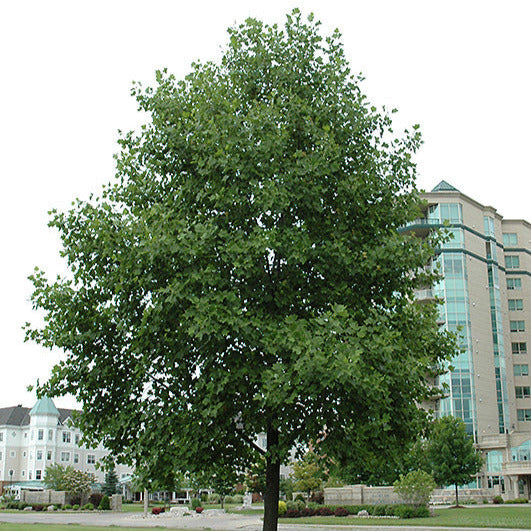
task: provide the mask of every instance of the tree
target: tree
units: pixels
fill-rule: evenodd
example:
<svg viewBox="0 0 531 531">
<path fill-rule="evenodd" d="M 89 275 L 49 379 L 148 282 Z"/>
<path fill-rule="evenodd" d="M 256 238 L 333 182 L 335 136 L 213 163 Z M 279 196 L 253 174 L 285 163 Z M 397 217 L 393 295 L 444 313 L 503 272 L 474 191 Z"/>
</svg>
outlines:
<svg viewBox="0 0 531 531">
<path fill-rule="evenodd" d="M 107 496 L 111 496 L 117 493 L 118 478 L 116 472 L 114 468 L 113 468 L 105 474 L 105 482 L 103 487 L 103 491 Z"/>
<path fill-rule="evenodd" d="M 394 489 L 405 502 L 414 505 L 415 507 L 426 506 L 429 504 L 430 497 L 436 486 L 434 479 L 431 475 L 421 470 L 410 471 L 407 475 L 401 475 L 399 479 L 394 484 Z"/>
<path fill-rule="evenodd" d="M 293 476 L 295 489 L 307 493 L 309 501 L 312 492 L 321 488 L 323 481 L 324 473 L 319 463 L 318 457 L 312 452 L 307 452 L 302 459 L 293 463 Z"/>
<path fill-rule="evenodd" d="M 483 464 L 483 459 L 481 455 L 474 447 L 473 438 L 466 433 L 466 427 L 463 421 L 451 416 L 446 416 L 435 421 L 427 445 L 428 458 L 431 466 L 434 479 L 440 486 L 455 484 L 456 506 L 458 506 L 458 486 L 469 482 L 472 476 L 480 471 Z"/>
<path fill-rule="evenodd" d="M 319 440 L 318 454 L 332 456 L 341 464 L 353 456 L 391 456 L 419 431 L 424 416 L 416 406 L 427 394 L 426 376 L 454 351 L 453 341 L 437 328 L 435 307 L 411 304 L 414 288 L 435 278 L 424 267 L 433 251 L 433 245 L 398 230 L 420 214 L 413 156 L 421 141 L 417 126 L 397 137 L 389 114 L 370 105 L 360 89 L 362 78 L 351 74 L 337 31 L 323 40 L 318 23 L 295 10 L 282 29 L 251 19 L 229 31 L 229 41 L 220 64 L 194 64 L 191 73 L 180 82 L 164 71 L 156 73 L 156 87 L 135 86 L 134 94 L 148 121 L 139 131 L 122 135 L 115 181 L 90 201 L 78 200 L 69 212 L 53 212 L 50 225 L 58 230 L 71 276 L 49 281 L 40 269 L 33 274 L 33 306 L 46 314 L 43 326 L 27 326 L 27 338 L 67 353 L 39 392 L 53 396 L 71 392 L 84 406 L 78 422 L 89 442 L 102 441 L 121 462 L 154 462 L 163 451 L 191 472 L 223 466 L 248 467 L 257 451 L 266 457 L 265 530 L 277 529 L 280 463 L 286 462 L 293 447 Z M 260 433 L 267 437 L 265 450 L 254 443 Z"/>
<path fill-rule="evenodd" d="M 48 489 L 59 491 L 64 491 L 78 495 L 82 495 L 88 493 L 95 482 L 95 478 L 93 474 L 77 470 L 70 466 L 63 466 L 59 464 L 52 464 L 46 467 L 43 481 Z"/>
</svg>

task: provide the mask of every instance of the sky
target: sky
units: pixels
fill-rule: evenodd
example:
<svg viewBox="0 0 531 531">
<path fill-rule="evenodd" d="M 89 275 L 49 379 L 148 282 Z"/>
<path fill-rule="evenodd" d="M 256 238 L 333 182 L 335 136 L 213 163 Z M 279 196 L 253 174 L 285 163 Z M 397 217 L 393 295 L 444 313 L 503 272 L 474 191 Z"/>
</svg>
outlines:
<svg viewBox="0 0 531 531">
<path fill-rule="evenodd" d="M 29 300 L 33 285 L 26 279 L 37 265 L 52 277 L 64 271 L 57 234 L 47 226 L 49 209 L 66 210 L 75 198 L 87 198 L 113 179 L 118 133 L 138 127 L 143 121 L 130 94 L 133 80 L 152 84 L 155 70 L 165 67 L 179 79 L 187 74 L 193 61 L 219 60 L 227 38 L 226 29 L 251 17 L 283 25 L 286 13 L 298 6 L 304 14 L 314 12 L 325 35 L 339 28 L 352 70 L 366 76 L 362 87 L 372 104 L 400 110 L 394 115 L 396 132 L 418 122 L 425 142 L 417 156 L 419 189 L 431 190 L 442 178 L 483 204 L 494 206 L 503 217 L 530 220 L 531 72 L 531 3 L 527 0 L 474 1 L 388 0 L 267 1 L 93 0 L 4 0 L 0 5 L 0 189 L 3 200 L 0 217 L 3 258 L 0 262 L 3 302 L 0 308 L 0 408 L 18 404 L 31 407 L 36 399 L 26 386 L 48 379 L 52 366 L 64 355 L 24 341 L 23 324 L 28 321 L 38 323 L 41 316 L 32 310 Z M 57 407 L 75 407 L 73 397 L 55 398 Z"/>
</svg>

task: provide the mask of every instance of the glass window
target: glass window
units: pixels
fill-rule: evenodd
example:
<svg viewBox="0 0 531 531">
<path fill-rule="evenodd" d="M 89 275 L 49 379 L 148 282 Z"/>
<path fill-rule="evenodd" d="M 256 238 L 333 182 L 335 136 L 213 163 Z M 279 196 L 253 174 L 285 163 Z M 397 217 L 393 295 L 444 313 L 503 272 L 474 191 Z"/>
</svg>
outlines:
<svg viewBox="0 0 531 531">
<path fill-rule="evenodd" d="M 2 453 L 0 450 L 0 462 L 2 459 Z"/>
<path fill-rule="evenodd" d="M 524 332 L 525 330 L 525 321 L 523 320 L 511 320 L 510 323 L 510 328 L 511 332 Z"/>
<path fill-rule="evenodd" d="M 79 444 L 80 438 L 80 434 L 75 434 L 75 442 L 78 446 Z"/>
<path fill-rule="evenodd" d="M 531 421 L 531 409 L 517 409 L 517 420 L 522 422 L 526 422 Z"/>
<path fill-rule="evenodd" d="M 31 480 L 32 478 L 32 472 L 30 471 L 28 471 L 28 479 Z"/>
<path fill-rule="evenodd" d="M 515 255 L 508 255 L 506 256 L 505 257 L 505 265 L 507 269 L 517 269 L 520 267 L 520 263 L 519 256 Z"/>
<path fill-rule="evenodd" d="M 95 455 L 93 454 L 88 454 L 87 457 L 87 464 L 95 464 Z"/>
<path fill-rule="evenodd" d="M 484 218 L 484 231 L 486 236 L 490 236 L 494 237 L 495 236 L 494 229 L 494 219 L 490 217 L 486 216 Z"/>
<path fill-rule="evenodd" d="M 70 461 L 70 453 L 68 452 L 61 452 L 61 460 L 62 462 L 66 462 Z"/>
<path fill-rule="evenodd" d="M 503 242 L 504 246 L 516 246 L 518 243 L 517 234 L 515 233 L 503 233 Z"/>
<path fill-rule="evenodd" d="M 37 439 L 39 440 L 43 440 L 44 438 L 44 430 L 39 428 L 38 433 Z"/>
<path fill-rule="evenodd" d="M 501 472 L 502 468 L 503 457 L 500 451 L 495 450 L 487 453 L 487 471 L 492 472 Z"/>
<path fill-rule="evenodd" d="M 2 433 L 4 432 L 0 432 L 0 442 L 3 441 L 4 434 Z"/>
<path fill-rule="evenodd" d="M 529 386 L 516 386 L 515 389 L 516 398 L 530 398 L 531 396 L 531 387 Z"/>
<path fill-rule="evenodd" d="M 52 458 L 52 451 L 48 450 L 47 453 L 47 460 L 51 460 Z"/>
<path fill-rule="evenodd" d="M 507 289 L 510 290 L 521 290 L 522 286 L 521 282 L 521 278 L 508 278 L 507 281 Z"/>
<path fill-rule="evenodd" d="M 35 479 L 37 480 L 41 480 L 42 472 L 41 470 L 36 470 L 35 473 Z"/>
<path fill-rule="evenodd" d="M 42 460 L 42 455 L 43 455 L 41 450 L 37 450 L 36 455 L 36 459 L 38 460 Z"/>
<path fill-rule="evenodd" d="M 71 441 L 71 433 L 69 432 L 63 432 L 62 436 L 63 442 L 64 443 L 70 443 Z"/>
<path fill-rule="evenodd" d="M 515 364 L 514 367 L 514 375 L 517 376 L 528 376 L 529 374 L 529 368 L 528 364 Z"/>
<path fill-rule="evenodd" d="M 509 299 L 508 304 L 509 310 L 514 311 L 519 311 L 523 310 L 523 300 L 521 299 Z"/>
<path fill-rule="evenodd" d="M 518 354 L 526 354 L 527 352 L 527 343 L 525 342 L 512 342 L 511 345 L 512 349 L 512 353 L 513 355 Z"/>
<path fill-rule="evenodd" d="M 53 440 L 53 430 L 50 429 L 48 432 L 48 440 L 51 440 L 49 441 Z"/>
<path fill-rule="evenodd" d="M 79 454 L 74 454 L 73 461 L 75 463 L 79 463 Z"/>
</svg>

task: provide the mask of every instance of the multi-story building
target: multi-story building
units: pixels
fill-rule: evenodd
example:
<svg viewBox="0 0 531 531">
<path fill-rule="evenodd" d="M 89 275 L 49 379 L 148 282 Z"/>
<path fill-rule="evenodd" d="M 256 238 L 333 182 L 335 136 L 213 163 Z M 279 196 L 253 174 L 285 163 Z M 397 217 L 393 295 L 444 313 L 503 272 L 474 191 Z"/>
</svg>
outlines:
<svg viewBox="0 0 531 531">
<path fill-rule="evenodd" d="M 50 398 L 45 397 L 38 400 L 31 410 L 20 405 L 0 409 L 0 491 L 7 485 L 11 484 L 39 486 L 44 477 L 46 467 L 55 463 L 72 466 L 76 469 L 94 474 L 97 482 L 103 483 L 105 473 L 95 465 L 109 452 L 100 444 L 95 448 L 88 448 L 81 443 L 82 435 L 79 429 L 75 427 L 72 421 L 74 410 L 66 409 L 57 409 Z M 116 471 L 119 478 L 131 474 L 131 468 L 118 465 Z"/>
<path fill-rule="evenodd" d="M 441 246 L 433 263 L 445 278 L 432 289 L 419 290 L 418 299 L 438 297 L 444 301 L 440 308 L 440 321 L 450 330 L 457 332 L 460 339 L 461 352 L 449 365 L 447 373 L 438 379 L 445 396 L 431 404 L 437 416 L 450 414 L 461 418 L 478 446 L 486 456 L 484 471 L 477 479 L 479 487 L 499 485 L 507 497 L 529 497 L 531 490 L 531 379 L 529 371 L 531 363 L 530 337 L 531 319 L 531 224 L 524 220 L 505 219 L 492 207 L 482 205 L 442 180 L 431 192 L 423 194 L 426 203 L 422 218 L 406 227 L 421 237 L 427 236 L 434 227 L 446 227 L 453 237 Z"/>
</svg>

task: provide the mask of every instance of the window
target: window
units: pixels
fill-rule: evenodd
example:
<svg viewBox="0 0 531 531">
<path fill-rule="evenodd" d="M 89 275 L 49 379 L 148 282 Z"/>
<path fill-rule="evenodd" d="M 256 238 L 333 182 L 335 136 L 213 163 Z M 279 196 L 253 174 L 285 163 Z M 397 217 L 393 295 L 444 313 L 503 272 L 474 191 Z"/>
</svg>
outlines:
<svg viewBox="0 0 531 531">
<path fill-rule="evenodd" d="M 23 451 L 23 457 L 26 457 L 27 454 L 26 451 Z"/>
<path fill-rule="evenodd" d="M 2 452 L 0 452 L 0 462 L 2 459 Z"/>
<path fill-rule="evenodd" d="M 40 441 L 42 441 L 44 438 L 44 430 L 39 428 L 38 433 L 37 439 Z"/>
<path fill-rule="evenodd" d="M 529 386 L 524 386 L 520 387 L 518 385 L 515 389 L 516 398 L 530 398 L 531 396 L 531 387 Z"/>
<path fill-rule="evenodd" d="M 78 446 L 79 444 L 80 438 L 80 434 L 75 434 L 75 442 Z"/>
<path fill-rule="evenodd" d="M 514 367 L 514 375 L 517 376 L 528 376 L 529 374 L 529 368 L 528 364 L 515 364 Z"/>
<path fill-rule="evenodd" d="M 525 330 L 525 321 L 521 320 L 511 320 L 510 323 L 510 331 L 513 332 L 524 332 Z"/>
<path fill-rule="evenodd" d="M 53 430 L 50 429 L 48 432 L 48 439 L 49 441 L 53 440 Z"/>
<path fill-rule="evenodd" d="M 78 462 L 79 464 L 79 454 L 74 454 L 73 458 L 73 462 L 77 464 Z"/>
<path fill-rule="evenodd" d="M 512 345 L 512 354 L 515 355 L 522 354 L 526 354 L 527 352 L 527 343 L 525 342 L 514 342 L 510 345 Z"/>
<path fill-rule="evenodd" d="M 503 245 L 506 246 L 516 246 L 518 243 L 517 233 L 503 233 Z"/>
<path fill-rule="evenodd" d="M 507 269 L 517 269 L 520 267 L 520 263 L 519 256 L 513 255 L 507 255 L 509 256 L 505 256 L 505 265 Z"/>
<path fill-rule="evenodd" d="M 16 457 L 16 452 L 14 451 L 10 451 L 10 457 L 12 458 Z"/>
<path fill-rule="evenodd" d="M 32 478 L 32 472 L 30 471 L 28 471 L 28 479 L 31 480 Z"/>
<path fill-rule="evenodd" d="M 36 455 L 36 459 L 38 460 L 42 460 L 42 457 L 43 455 L 41 450 L 37 450 Z"/>
<path fill-rule="evenodd" d="M 25 477 L 25 472 L 23 469 L 21 473 L 22 477 Z"/>
<path fill-rule="evenodd" d="M 69 432 L 63 432 L 62 437 L 63 443 L 70 443 L 71 441 L 71 433 Z"/>
<path fill-rule="evenodd" d="M 47 452 L 47 460 L 52 460 L 52 452 L 53 451 L 49 450 Z"/>
<path fill-rule="evenodd" d="M 486 216 L 484 216 L 484 231 L 486 236 L 490 236 L 494 237 L 495 236 L 494 227 L 494 219 L 490 217 Z"/>
<path fill-rule="evenodd" d="M 95 464 L 95 455 L 93 454 L 88 454 L 87 457 L 87 464 Z"/>
<path fill-rule="evenodd" d="M 30 460 L 33 459 L 33 451 L 32 453 L 30 450 L 29 455 Z"/>
<path fill-rule="evenodd" d="M 531 409 L 517 409 L 517 420 L 521 422 L 526 422 L 531 421 Z"/>
<path fill-rule="evenodd" d="M 3 432 L 0 432 L 0 442 L 4 441 L 3 440 Z"/>
<path fill-rule="evenodd" d="M 61 462 L 66 462 L 70 461 L 70 453 L 68 452 L 61 452 Z"/>
<path fill-rule="evenodd" d="M 521 278 L 508 278 L 507 281 L 507 289 L 510 290 L 521 290 L 522 287 Z"/>
<path fill-rule="evenodd" d="M 523 299 L 509 299 L 508 302 L 508 306 L 510 311 L 522 311 L 523 309 Z"/>
<path fill-rule="evenodd" d="M 36 470 L 35 473 L 35 479 L 37 480 L 41 480 L 42 476 L 42 471 L 40 470 Z"/>
</svg>

